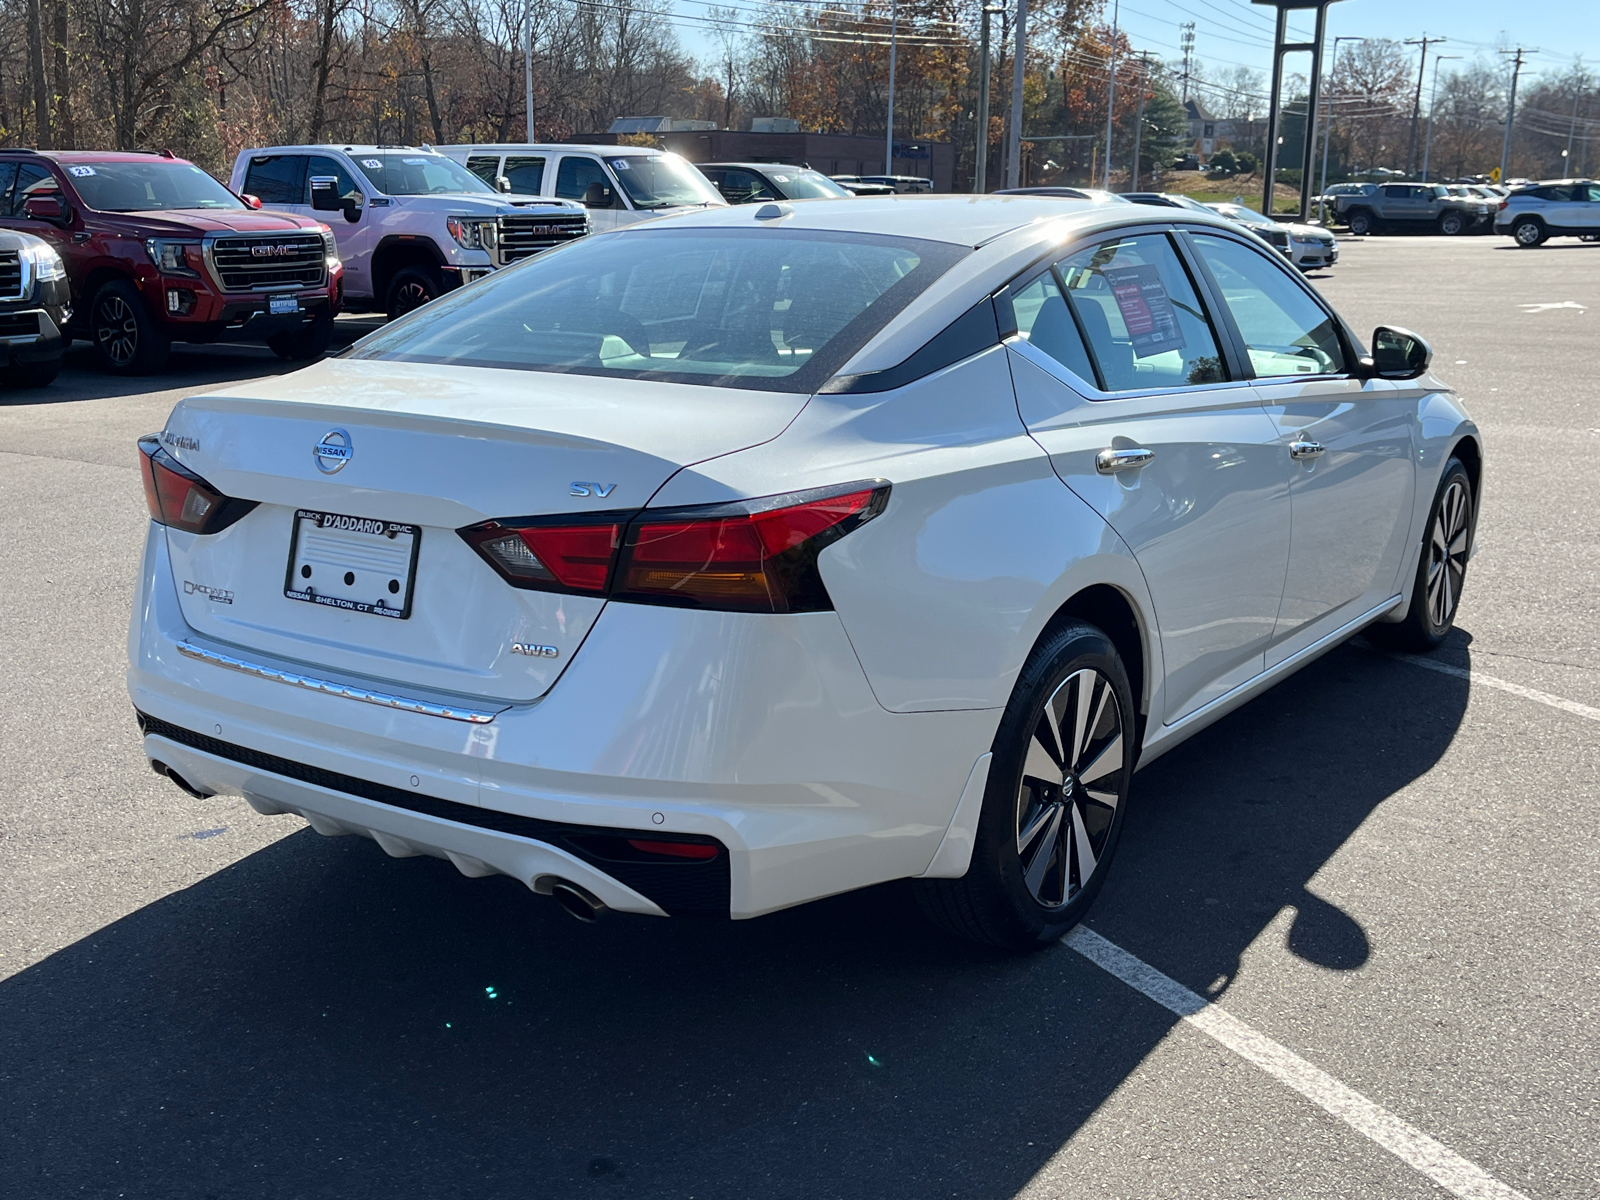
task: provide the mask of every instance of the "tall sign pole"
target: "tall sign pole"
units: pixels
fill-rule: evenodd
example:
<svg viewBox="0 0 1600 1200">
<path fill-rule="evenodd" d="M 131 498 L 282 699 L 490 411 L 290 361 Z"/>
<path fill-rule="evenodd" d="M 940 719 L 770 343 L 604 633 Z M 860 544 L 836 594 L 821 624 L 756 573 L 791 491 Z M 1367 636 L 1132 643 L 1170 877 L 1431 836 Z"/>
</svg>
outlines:
<svg viewBox="0 0 1600 1200">
<path fill-rule="evenodd" d="M 1014 65 L 1010 124 L 1007 137 L 1007 188 L 1020 187 L 1021 131 L 1023 116 L 1023 92 L 1026 45 L 1027 0 L 1017 0 Z"/>
<path fill-rule="evenodd" d="M 893 146 L 894 112 L 897 35 L 897 0 L 891 4 L 891 31 L 887 115 L 886 154 L 884 175 L 893 175 Z"/>
<path fill-rule="evenodd" d="M 1112 142 L 1114 130 L 1114 111 L 1119 30 L 1120 22 L 1120 0 L 1114 0 L 1114 12 L 1109 64 L 1108 95 L 1108 109 L 1106 129 L 1106 147 L 1104 161 L 1103 189 L 1109 191 L 1112 156 Z"/>
<path fill-rule="evenodd" d="M 1274 7 L 1277 11 L 1264 169 L 1262 212 L 1268 215 L 1272 213 L 1282 121 L 1281 100 L 1284 55 L 1293 52 L 1310 52 L 1312 56 L 1309 103 L 1305 120 L 1299 219 L 1305 221 L 1309 207 L 1314 156 L 1314 129 L 1320 94 L 1322 48 L 1326 27 L 1326 8 L 1336 0 L 1250 0 L 1254 4 Z M 1290 10 L 1315 10 L 1315 32 L 1311 42 L 1287 42 L 1287 19 Z"/>
<path fill-rule="evenodd" d="M 990 49 L 991 16 L 1005 11 L 1000 6 L 985 4 L 981 10 L 979 89 L 977 112 L 977 141 L 974 180 L 974 192 L 981 195 L 987 191 L 987 172 L 989 149 L 989 127 L 990 79 L 992 59 Z"/>
<path fill-rule="evenodd" d="M 531 144 L 535 141 L 532 52 L 533 30 L 533 14 L 531 4 L 526 18 L 525 37 L 525 77 L 526 99 L 526 141 Z"/>
</svg>

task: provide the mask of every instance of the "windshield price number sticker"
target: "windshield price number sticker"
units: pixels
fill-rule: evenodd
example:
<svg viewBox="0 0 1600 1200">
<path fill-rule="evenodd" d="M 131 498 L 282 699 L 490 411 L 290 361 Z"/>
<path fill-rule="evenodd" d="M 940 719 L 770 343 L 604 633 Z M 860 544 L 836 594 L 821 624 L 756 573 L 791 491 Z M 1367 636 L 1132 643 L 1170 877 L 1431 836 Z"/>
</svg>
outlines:
<svg viewBox="0 0 1600 1200">
<path fill-rule="evenodd" d="M 631 170 L 630 165 L 625 158 L 610 159 L 610 164 L 615 170 L 622 171 Z"/>
<path fill-rule="evenodd" d="M 294 314 L 300 311 L 299 301 L 296 297 L 289 296 L 285 297 L 269 297 L 269 311 L 270 315 Z"/>
<path fill-rule="evenodd" d="M 382 169 L 383 165 L 382 161 L 377 159 L 367 158 L 361 160 L 361 165 L 369 169 Z"/>
<path fill-rule="evenodd" d="M 419 526 L 310 510 L 296 510 L 284 590 L 284 597 L 354 612 L 406 620 L 411 614 L 414 581 L 420 545 Z"/>
<path fill-rule="evenodd" d="M 91 177 L 96 175 L 94 168 L 86 165 L 76 165 L 68 167 L 69 174 L 75 177 Z"/>
</svg>

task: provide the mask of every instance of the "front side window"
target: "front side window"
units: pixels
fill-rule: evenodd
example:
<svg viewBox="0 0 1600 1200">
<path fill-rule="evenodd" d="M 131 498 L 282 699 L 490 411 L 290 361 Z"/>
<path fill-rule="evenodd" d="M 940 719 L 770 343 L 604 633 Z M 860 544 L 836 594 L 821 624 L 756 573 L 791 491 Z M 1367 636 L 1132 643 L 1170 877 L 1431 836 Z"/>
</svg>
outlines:
<svg viewBox="0 0 1600 1200">
<path fill-rule="evenodd" d="M 357 166 L 378 193 L 392 196 L 467 193 L 472 194 L 493 193 L 494 189 L 462 165 L 441 155 L 415 152 L 355 151 L 352 156 Z"/>
<path fill-rule="evenodd" d="M 64 165 L 73 183 L 88 208 L 103 212 L 130 212 L 164 210 L 238 210 L 247 206 L 202 169 L 189 163 L 153 159 L 145 162 L 102 162 Z"/>
<path fill-rule="evenodd" d="M 1149 234 L 1121 238 L 1076 253 L 1058 263 L 1061 284 L 1087 339 L 1100 388 L 1111 392 L 1209 384 L 1227 379 L 1215 337 L 1194 287 L 1167 235 Z"/>
<path fill-rule="evenodd" d="M 562 159 L 558 167 L 555 195 L 559 198 L 585 202 L 590 186 L 597 184 L 606 190 L 606 203 L 597 207 L 616 207 L 616 200 L 611 181 L 596 161 L 586 157 L 569 155 Z"/>
<path fill-rule="evenodd" d="M 243 192 L 260 200 L 264 206 L 305 203 L 305 157 L 301 155 L 252 156 L 243 185 Z"/>
<path fill-rule="evenodd" d="M 9 215 L 13 217 L 24 217 L 26 202 L 37 196 L 54 196 L 60 199 L 62 191 L 58 180 L 48 167 L 34 163 L 19 163 L 11 197 Z"/>
<path fill-rule="evenodd" d="M 15 178 L 17 166 L 15 162 L 6 162 L 0 161 L 0 216 L 10 215 L 11 188 Z"/>
<path fill-rule="evenodd" d="M 721 197 L 705 178 L 689 163 L 674 154 L 621 156 L 607 160 L 635 209 L 648 210 L 687 205 L 721 205 Z"/>
<path fill-rule="evenodd" d="M 750 203 L 760 200 L 775 200 L 780 198 L 764 180 L 751 171 L 737 168 L 730 168 L 725 170 L 718 186 L 724 197 L 732 204 Z"/>
<path fill-rule="evenodd" d="M 1345 356 L 1333 318 L 1281 268 L 1259 252 L 1231 240 L 1207 234 L 1193 234 L 1193 244 L 1214 277 L 1243 340 L 1256 378 L 1271 378 L 1340 373 L 1345 370 Z"/>
<path fill-rule="evenodd" d="M 967 252 L 967 247 L 917 239 L 823 232 L 755 229 L 685 230 L 662 229 L 595 236 L 552 250 L 431 304 L 421 320 L 403 318 L 357 344 L 351 357 L 569 373 L 799 392 L 815 390 L 885 323 Z"/>
<path fill-rule="evenodd" d="M 350 171 L 338 160 L 320 156 L 313 156 L 308 159 L 307 178 L 307 186 L 309 190 L 311 178 L 330 177 L 337 179 L 336 190 L 341 199 L 347 202 L 354 202 L 361 193 L 359 187 Z M 297 202 L 303 204 L 311 204 L 309 191 L 305 198 Z"/>
<path fill-rule="evenodd" d="M 500 157 L 496 155 L 473 155 L 468 157 L 465 164 L 467 169 L 491 187 L 495 187 L 500 173 Z"/>
</svg>

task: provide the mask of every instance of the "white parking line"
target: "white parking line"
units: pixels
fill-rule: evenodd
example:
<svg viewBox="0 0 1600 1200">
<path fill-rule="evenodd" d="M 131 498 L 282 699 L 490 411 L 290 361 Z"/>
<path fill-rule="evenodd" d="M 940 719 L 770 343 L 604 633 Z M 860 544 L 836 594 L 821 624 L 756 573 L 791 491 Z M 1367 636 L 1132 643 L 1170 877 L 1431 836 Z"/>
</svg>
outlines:
<svg viewBox="0 0 1600 1200">
<path fill-rule="evenodd" d="M 1062 939 L 1070 948 L 1177 1015 L 1188 1023 L 1318 1105 L 1462 1200 L 1529 1200 L 1525 1195 L 1508 1186 L 1427 1135 L 1158 970 L 1089 929 L 1079 925 Z"/>
<path fill-rule="evenodd" d="M 1403 653 L 1392 653 L 1390 657 L 1423 668 L 1462 679 L 1540 703 L 1565 712 L 1594 721 L 1600 721 L 1600 708 L 1589 706 L 1476 671 L 1435 661 L 1425 657 Z"/>
</svg>

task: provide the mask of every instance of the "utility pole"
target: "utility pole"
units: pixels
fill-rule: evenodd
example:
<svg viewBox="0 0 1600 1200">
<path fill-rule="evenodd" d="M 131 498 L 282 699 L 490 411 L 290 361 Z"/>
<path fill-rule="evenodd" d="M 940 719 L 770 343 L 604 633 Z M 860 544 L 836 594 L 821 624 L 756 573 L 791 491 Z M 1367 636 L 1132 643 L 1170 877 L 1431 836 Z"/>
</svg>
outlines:
<svg viewBox="0 0 1600 1200">
<path fill-rule="evenodd" d="M 1326 204 L 1322 197 L 1326 195 L 1328 164 L 1332 133 L 1332 109 L 1333 95 L 1330 89 L 1328 102 L 1321 174 L 1321 186 L 1319 190 L 1319 219 L 1326 225 Z M 1365 41 L 1365 37 L 1345 36 L 1336 36 L 1333 40 L 1333 50 L 1332 69 L 1336 71 L 1337 65 L 1338 43 L 1347 40 L 1356 42 Z"/>
<path fill-rule="evenodd" d="M 1195 40 L 1196 23 L 1192 21 L 1180 24 L 1180 41 L 1183 58 L 1183 67 L 1181 93 L 1181 101 L 1185 103 L 1189 100 L 1189 88 Z"/>
<path fill-rule="evenodd" d="M 535 142 L 532 51 L 533 31 L 533 11 L 530 3 L 527 15 L 525 30 L 525 65 L 526 141 L 531 144 Z"/>
<path fill-rule="evenodd" d="M 987 189 L 987 162 L 989 150 L 989 114 L 991 59 L 990 46 L 990 16 L 1004 12 L 1003 6 L 985 4 L 981 10 L 979 93 L 977 113 L 977 156 L 975 164 L 974 189 L 975 194 L 984 194 Z"/>
<path fill-rule="evenodd" d="M 1566 152 L 1564 156 L 1564 166 L 1570 178 L 1572 161 L 1571 157 L 1580 98 L 1583 92 L 1587 77 L 1581 72 L 1576 72 L 1574 82 L 1574 101 Z"/>
<path fill-rule="evenodd" d="M 1431 139 L 1437 95 L 1439 64 L 1443 61 L 1460 59 L 1464 56 L 1441 56 L 1435 55 L 1435 71 L 1432 88 L 1430 95 L 1430 110 L 1428 119 L 1422 173 L 1422 182 L 1428 182 L 1431 150 Z"/>
<path fill-rule="evenodd" d="M 1420 45 L 1421 53 L 1418 78 L 1415 96 L 1407 163 L 1407 176 L 1414 175 L 1416 168 L 1415 152 L 1420 114 L 1420 101 L 1422 92 L 1428 45 L 1448 41 L 1443 37 L 1430 38 L 1424 33 L 1423 38 L 1404 41 L 1404 45 Z"/>
<path fill-rule="evenodd" d="M 1143 116 L 1148 86 L 1149 60 L 1149 52 L 1141 52 L 1142 68 L 1137 110 L 1130 190 L 1135 192 L 1139 191 L 1141 167 L 1141 151 Z"/>
<path fill-rule="evenodd" d="M 1118 42 L 1120 18 L 1120 0 L 1115 0 L 1109 69 L 1108 96 L 1108 110 L 1106 132 L 1106 151 L 1104 163 L 1103 189 L 1109 191 L 1112 156 L 1112 147 Z"/>
<path fill-rule="evenodd" d="M 1524 54 L 1537 51 L 1526 51 L 1520 46 L 1513 52 L 1501 52 L 1505 54 L 1514 54 L 1513 67 L 1500 168 L 1500 180 L 1507 178 L 1514 123 L 1517 86 L 1521 68 L 1524 64 Z"/>
<path fill-rule="evenodd" d="M 897 0 L 892 0 L 891 11 L 891 32 L 887 116 L 885 175 L 893 176 L 893 146 L 895 78 L 897 39 Z"/>
<path fill-rule="evenodd" d="M 1023 88 L 1025 67 L 1027 0 L 1017 0 L 1014 62 L 1010 125 L 1007 137 L 1007 188 L 1020 187 L 1021 129 L 1023 117 Z"/>
</svg>

